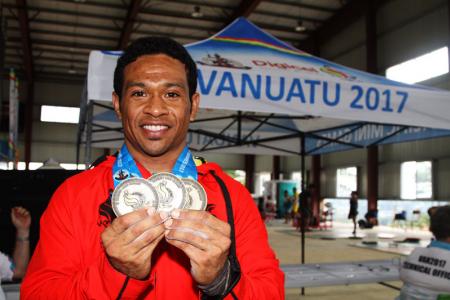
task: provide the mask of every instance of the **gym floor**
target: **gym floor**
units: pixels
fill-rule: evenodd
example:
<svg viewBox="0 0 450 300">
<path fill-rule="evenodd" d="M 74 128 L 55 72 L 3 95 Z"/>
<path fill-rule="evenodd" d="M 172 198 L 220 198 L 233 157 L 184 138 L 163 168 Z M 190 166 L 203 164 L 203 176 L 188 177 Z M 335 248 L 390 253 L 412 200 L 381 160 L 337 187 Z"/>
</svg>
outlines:
<svg viewBox="0 0 450 300">
<path fill-rule="evenodd" d="M 420 238 L 423 244 L 427 244 L 431 236 L 429 232 L 402 228 L 378 227 L 371 232 L 378 234 L 381 246 L 375 249 L 356 247 L 361 244 L 362 239 L 350 239 L 352 228 L 350 224 L 342 223 L 334 223 L 333 228 L 323 231 L 308 232 L 306 238 L 305 263 L 312 263 L 339 262 L 386 259 L 396 259 L 410 252 L 414 246 L 403 245 L 393 248 L 394 242 L 408 238 Z M 349 300 L 358 299 L 370 300 L 381 299 L 394 299 L 400 293 L 394 289 L 375 283 L 371 284 L 359 284 L 344 286 L 311 287 L 305 289 L 305 296 L 300 296 L 300 289 L 286 289 L 286 299 L 313 299 L 330 300 L 345 299 Z M 273 220 L 267 227 L 270 243 L 276 254 L 281 264 L 300 264 L 300 247 L 301 243 L 300 234 L 292 226 L 284 224 L 282 220 Z M 363 239 L 370 235 L 369 231 L 358 231 L 357 236 Z M 401 287 L 402 282 L 387 282 L 395 287 Z"/>
</svg>

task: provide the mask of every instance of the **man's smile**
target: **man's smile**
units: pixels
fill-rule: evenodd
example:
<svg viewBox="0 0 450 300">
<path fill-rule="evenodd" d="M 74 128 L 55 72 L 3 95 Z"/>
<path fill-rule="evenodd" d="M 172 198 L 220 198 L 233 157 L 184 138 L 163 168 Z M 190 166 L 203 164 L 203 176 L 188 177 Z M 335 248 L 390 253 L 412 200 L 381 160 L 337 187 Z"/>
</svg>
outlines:
<svg viewBox="0 0 450 300">
<path fill-rule="evenodd" d="M 168 132 L 171 127 L 167 124 L 160 122 L 153 122 L 151 123 L 146 123 L 140 126 L 144 131 L 144 134 L 147 139 L 154 140 L 158 140 L 163 138 Z"/>
<path fill-rule="evenodd" d="M 152 132 L 156 132 L 163 131 L 169 129 L 169 126 L 165 125 L 143 125 L 145 126 L 141 126 L 145 129 Z"/>
</svg>

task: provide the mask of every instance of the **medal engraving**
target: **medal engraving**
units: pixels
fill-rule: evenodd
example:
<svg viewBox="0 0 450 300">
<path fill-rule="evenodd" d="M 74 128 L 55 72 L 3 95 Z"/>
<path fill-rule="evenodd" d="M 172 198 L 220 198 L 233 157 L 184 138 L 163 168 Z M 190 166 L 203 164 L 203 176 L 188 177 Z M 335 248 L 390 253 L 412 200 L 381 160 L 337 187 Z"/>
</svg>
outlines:
<svg viewBox="0 0 450 300">
<path fill-rule="evenodd" d="M 186 209 L 199 210 L 205 210 L 207 205 L 207 196 L 205 191 L 203 187 L 196 181 L 192 179 L 186 178 L 182 178 L 183 182 L 185 185 L 188 195 L 188 200 L 184 208 Z"/>
<path fill-rule="evenodd" d="M 152 207 L 157 208 L 158 204 L 158 195 L 155 189 L 147 180 L 140 178 L 131 178 L 121 182 L 115 189 L 112 196 L 112 206 L 114 213 L 118 216 L 126 214 L 141 208 L 147 208 Z"/>
<path fill-rule="evenodd" d="M 174 175 L 170 173 L 162 172 L 154 175 L 148 180 L 155 188 L 158 194 L 158 206 L 157 211 L 163 211 L 168 212 L 175 209 L 182 209 L 185 205 L 188 200 L 186 189 L 181 179 Z"/>
</svg>

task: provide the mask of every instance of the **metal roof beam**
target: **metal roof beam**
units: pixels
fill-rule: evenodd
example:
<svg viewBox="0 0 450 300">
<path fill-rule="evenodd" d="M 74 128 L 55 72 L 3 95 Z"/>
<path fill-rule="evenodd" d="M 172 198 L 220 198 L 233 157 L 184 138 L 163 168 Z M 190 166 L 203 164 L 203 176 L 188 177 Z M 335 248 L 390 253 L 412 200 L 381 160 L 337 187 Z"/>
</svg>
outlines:
<svg viewBox="0 0 450 300">
<path fill-rule="evenodd" d="M 41 73 L 36 76 L 36 81 L 42 81 L 59 82 L 66 83 L 69 81 L 79 84 L 80 83 L 84 83 L 86 79 L 86 74 L 68 74 L 52 72 L 43 72 L 45 73 Z"/>
<path fill-rule="evenodd" d="M 78 13 L 80 12 L 62 9 L 43 7 L 34 6 L 30 5 L 31 6 L 27 6 L 27 10 L 31 12 L 31 11 L 36 12 L 56 14 L 61 14 L 81 17 L 85 17 L 103 19 L 113 21 L 123 21 L 123 19 L 119 17 L 112 16 L 104 14 L 100 14 L 88 12 Z M 19 5 L 4 4 L 4 7 L 7 8 L 15 9 L 19 9 Z M 26 1 L 24 0 L 16 0 L 19 1 Z"/>
<path fill-rule="evenodd" d="M 31 160 L 32 133 L 33 123 L 34 85 L 34 73 L 33 64 L 32 47 L 30 33 L 28 13 L 26 0 L 16 0 L 17 12 L 17 16 L 20 28 L 21 35 L 20 39 L 23 47 L 22 51 L 23 55 L 24 69 L 27 82 L 26 89 L 26 99 L 25 122 L 25 133 L 24 137 L 25 143 L 25 149 L 24 153 L 25 158 L 26 168 L 28 170 L 30 160 Z"/>
<path fill-rule="evenodd" d="M 27 5 L 26 0 L 16 0 L 18 14 L 17 15 L 19 23 L 21 36 L 20 41 L 21 39 L 22 46 L 24 65 L 26 77 L 29 82 L 33 82 L 33 61 L 30 34 L 29 23 L 27 11 Z"/>
<path fill-rule="evenodd" d="M 302 16 L 295 16 L 284 14 L 272 12 L 264 10 L 257 10 L 253 13 L 256 14 L 263 15 L 269 17 L 275 17 L 287 19 L 296 20 L 296 21 L 301 20 L 314 23 L 317 24 L 321 24 L 325 22 L 323 19 L 320 19 Z"/>
<path fill-rule="evenodd" d="M 377 9 L 383 5 L 388 1 L 386 0 L 352 0 L 345 5 L 335 14 L 330 18 L 320 27 L 316 30 L 315 37 L 320 45 L 349 26 L 355 22 L 360 18 L 365 15 L 369 6 L 369 2 L 374 2 L 373 8 Z M 311 36 L 303 42 L 307 45 L 310 45 L 314 43 L 314 37 Z"/>
<path fill-rule="evenodd" d="M 89 52 L 88 50 L 82 51 L 75 51 L 77 50 L 72 51 L 61 49 L 60 50 L 56 49 L 37 47 L 33 47 L 33 55 L 34 57 L 38 57 L 43 53 L 50 53 L 55 54 L 66 55 L 71 57 L 74 56 L 80 56 L 87 59 Z M 14 45 L 9 44 L 6 48 L 8 50 L 12 50 L 17 51 L 22 49 L 20 46 Z"/>
<path fill-rule="evenodd" d="M 214 32 L 220 30 L 220 26 L 214 27 L 213 28 L 204 26 L 205 25 L 188 24 L 182 23 L 184 24 L 178 24 L 178 26 L 180 26 L 186 29 L 189 29 L 202 31 L 207 32 L 208 36 L 211 32 Z M 158 26 L 163 26 L 172 27 L 176 24 L 170 21 L 154 20 L 150 21 L 141 19 L 143 18 L 138 18 L 137 22 L 141 24 L 151 25 L 153 26 L 157 25 Z M 147 12 L 141 11 L 140 14 L 143 15 L 145 14 L 150 15 L 156 15 L 151 12 Z M 161 15 L 157 15 L 155 16 L 159 16 Z"/>
<path fill-rule="evenodd" d="M 58 46 L 70 48 L 78 48 L 92 50 L 109 50 L 108 48 L 104 47 L 99 47 L 101 46 L 95 44 L 81 43 L 76 43 L 68 42 L 57 40 L 37 39 L 33 39 L 34 44 L 37 45 L 43 45 Z M 22 38 L 14 37 L 9 37 L 8 40 L 12 42 L 20 42 Z"/>
<path fill-rule="evenodd" d="M 257 7 L 260 4 L 261 0 L 241 0 L 240 6 L 236 8 L 236 9 L 230 17 L 226 24 L 227 25 L 232 22 L 237 18 L 242 17 L 248 18 L 250 15 Z"/>
<path fill-rule="evenodd" d="M 140 13 L 144 13 L 153 15 L 168 18 L 166 17 L 170 17 L 180 19 L 187 19 L 193 21 L 205 21 L 217 23 L 224 23 L 227 19 L 223 17 L 213 16 L 205 16 L 194 18 L 192 17 L 190 12 L 186 11 L 187 12 L 176 12 L 168 10 L 164 10 L 152 8 L 143 8 L 145 9 L 141 9 Z"/>
<path fill-rule="evenodd" d="M 88 0 L 90 1 L 86 1 L 81 5 L 86 6 L 90 6 L 103 7 L 117 9 L 122 10 L 126 8 L 126 5 L 124 4 L 116 4 L 112 1 L 107 1 L 101 0 L 103 1 Z M 73 0 L 58 0 L 58 2 L 63 2 L 68 3 L 73 5 L 77 5 L 77 3 Z M 120 3 L 124 3 L 126 1 L 117 1 Z M 130 0 L 133 1 L 135 0 Z"/>
<path fill-rule="evenodd" d="M 293 6 L 305 9 L 320 11 L 330 13 L 335 13 L 339 10 L 336 9 L 323 6 L 308 4 L 301 3 L 298 1 L 297 1 L 277 0 L 273 1 L 274 0 L 270 1 L 270 2 L 282 5 L 286 5 Z"/>
<path fill-rule="evenodd" d="M 318 41 L 320 44 L 327 40 L 333 36 L 340 32 L 359 19 L 360 17 L 364 15 L 367 9 L 369 0 L 354 0 L 349 2 L 340 10 L 327 21 L 322 27 L 318 29 L 317 33 L 318 37 Z"/>
<path fill-rule="evenodd" d="M 226 9 L 230 10 L 236 8 L 233 6 L 225 3 L 221 3 L 218 1 L 217 0 L 214 4 L 199 0 L 191 0 L 187 1 L 183 0 L 164 0 L 165 3 L 177 3 L 187 5 L 193 5 L 202 7 L 206 7 L 222 9 Z"/>
<path fill-rule="evenodd" d="M 86 60 L 82 60 L 67 58 L 68 59 L 54 57 L 38 56 L 34 56 L 34 64 L 37 65 L 38 63 L 36 62 L 37 60 L 42 61 L 42 60 L 49 61 L 61 62 L 68 63 L 82 64 L 86 64 L 86 66 L 88 62 L 87 58 Z M 8 54 L 5 55 L 6 58 L 15 60 L 20 58 L 15 55 L 9 54 Z"/>
<path fill-rule="evenodd" d="M 63 82 L 65 82 L 65 80 L 68 80 L 80 82 L 84 82 L 86 78 L 86 74 L 72 74 L 56 72 L 37 72 L 34 77 L 35 81 L 38 82 L 44 80 L 55 80 Z M 23 70 L 19 69 L 16 70 L 16 75 L 21 79 L 25 77 Z M 5 69 L 4 72 L 9 72 L 9 69 Z M 8 76 L 9 74 L 10 73 L 5 74 Z"/>
<path fill-rule="evenodd" d="M 46 30 L 38 29 L 31 29 L 31 33 L 42 34 L 58 36 L 67 37 L 75 37 L 91 39 L 98 39 L 108 41 L 115 41 L 118 40 L 114 37 L 106 36 L 102 36 L 94 34 L 78 33 L 69 32 L 55 31 Z M 19 30 L 16 28 L 10 27 L 9 30 L 14 31 Z"/>
<path fill-rule="evenodd" d="M 45 72 L 45 69 L 49 69 L 53 70 L 57 73 L 59 73 L 58 69 L 59 70 L 61 70 L 63 74 L 64 73 L 71 74 L 67 72 L 70 68 L 71 67 L 60 65 L 52 65 L 41 63 L 36 63 L 35 69 L 36 67 L 36 73 Z M 85 74 L 87 70 L 87 65 L 85 69 L 81 67 L 72 66 L 72 69 L 76 72 L 72 74 Z"/>
<path fill-rule="evenodd" d="M 34 58 L 37 66 L 38 62 L 47 61 L 58 62 L 62 63 L 66 63 L 70 66 L 71 64 L 84 65 L 86 68 L 88 64 L 88 59 L 84 60 L 72 59 L 68 59 L 52 57 L 40 56 Z"/>
<path fill-rule="evenodd" d="M 272 30 L 276 31 L 289 33 L 291 34 L 293 33 L 299 35 L 303 35 L 308 34 L 309 31 L 308 30 L 304 32 L 300 33 L 296 32 L 295 31 L 294 27 L 286 26 L 284 25 L 272 24 L 257 22 L 253 22 L 254 24 L 263 29 L 268 30 Z"/>
<path fill-rule="evenodd" d="M 162 17 L 167 17 L 182 18 L 192 20 L 191 15 L 183 15 L 178 13 L 170 12 L 157 11 L 149 9 L 142 9 L 138 12 L 142 15 L 144 14 Z M 44 13 L 61 14 L 71 16 L 80 16 L 77 12 L 63 9 L 59 9 L 42 7 L 28 6 L 28 11 L 39 11 Z M 123 19 L 118 17 L 101 14 L 83 12 L 82 17 L 94 18 L 113 21 L 113 23 L 118 22 L 123 22 Z M 173 27 L 174 23 L 169 21 L 155 20 L 150 21 L 137 18 L 136 22 L 141 24 L 166 26 Z M 220 25 L 215 28 L 209 28 L 203 25 L 189 24 L 182 24 L 181 27 L 189 29 L 205 31 L 215 31 L 220 29 Z M 95 25 L 94 29 L 101 29 L 117 31 L 115 27 L 110 28 L 103 25 Z M 85 24 L 81 21 L 76 25 L 81 27 L 92 28 L 93 25 Z M 16 8 L 16 5 L 5 4 L 4 7 L 12 9 Z M 218 20 L 211 17 L 206 20 L 209 21 L 219 22 L 225 20 Z M 32 20 L 32 22 L 48 22 L 50 21 L 44 21 L 37 19 Z M 60 25 L 70 25 L 69 23 Z M 167 16 L 163 14 L 167 12 Z M 59 22 L 53 20 L 51 22 Z"/>
<path fill-rule="evenodd" d="M 50 46 L 54 46 L 65 47 L 69 49 L 76 48 L 91 50 L 112 50 L 110 49 L 114 46 L 100 46 L 96 44 L 86 43 L 81 43 L 77 42 L 77 43 L 62 41 L 58 40 L 40 39 L 33 39 L 34 46 L 35 45 Z M 7 40 L 13 42 L 20 42 L 20 38 L 18 37 L 11 37 Z M 188 39 L 190 38 L 186 38 L 184 39 Z"/>
<path fill-rule="evenodd" d="M 98 24 L 96 25 L 77 22 L 62 21 L 45 19 L 40 19 L 36 18 L 31 20 L 30 21 L 31 24 L 52 25 L 60 26 L 75 27 L 91 29 L 98 30 L 102 30 L 114 32 L 117 32 L 117 28 L 112 26 L 107 26 Z M 8 17 L 9 20 L 12 17 Z"/>
<path fill-rule="evenodd" d="M 123 50 L 128 44 L 129 43 L 136 17 L 139 11 L 142 1 L 140 0 L 136 0 L 134 1 L 130 1 L 130 3 L 127 11 L 127 15 L 123 25 L 118 44 L 117 48 Z"/>
<path fill-rule="evenodd" d="M 378 7 L 376 5 L 376 1 L 370 1 L 367 8 L 365 20 L 366 30 L 366 70 L 371 73 L 377 74 L 378 70 L 378 55 L 377 46 L 378 42 L 377 33 L 377 11 Z"/>
<path fill-rule="evenodd" d="M 46 25 L 69 26 L 67 27 L 77 26 L 81 28 L 85 28 L 97 30 L 102 30 L 109 31 L 113 33 L 117 33 L 117 29 L 114 27 L 101 25 L 94 25 L 79 23 L 61 21 L 53 20 L 41 20 L 35 19 L 29 21 L 32 23 L 36 23 Z M 209 35 L 199 36 L 201 35 L 191 35 L 189 36 L 181 34 L 172 34 L 171 32 L 170 36 L 174 38 L 179 38 L 196 40 L 203 39 L 209 37 Z M 165 35 L 165 33 L 154 31 L 142 29 L 140 30 L 136 30 L 133 32 L 137 34 L 158 35 Z M 143 24 L 147 24 L 163 26 L 173 26 L 173 23 L 158 22 L 148 21 L 143 21 L 139 20 L 138 22 Z M 204 27 L 193 26 L 193 28 L 190 28 L 190 26 L 183 26 L 184 28 L 206 31 Z M 117 38 L 110 37 L 106 37 L 107 39 L 112 40 L 117 40 Z M 98 35 L 95 35 L 96 39 L 102 37 Z M 89 38 L 94 35 L 87 35 L 85 36 Z M 64 35 L 71 34 L 73 32 L 68 32 Z M 36 32 L 33 29 L 32 32 Z M 75 34 L 78 36 L 81 34 Z"/>
</svg>

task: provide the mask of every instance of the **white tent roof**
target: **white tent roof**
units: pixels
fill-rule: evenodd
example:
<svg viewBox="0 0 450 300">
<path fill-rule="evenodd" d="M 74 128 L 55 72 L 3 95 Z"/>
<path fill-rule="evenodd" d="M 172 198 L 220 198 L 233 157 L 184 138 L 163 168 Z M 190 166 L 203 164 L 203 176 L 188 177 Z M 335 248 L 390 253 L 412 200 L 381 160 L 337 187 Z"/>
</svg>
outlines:
<svg viewBox="0 0 450 300">
<path fill-rule="evenodd" d="M 194 150 L 209 150 L 244 153 L 279 154 L 284 153 L 299 154 L 299 137 L 306 132 L 306 153 L 313 154 L 347 149 L 353 147 L 365 147 L 372 144 L 387 143 L 449 135 L 449 131 L 435 129 L 450 129 L 450 92 L 417 85 L 408 85 L 392 81 L 383 77 L 344 67 L 300 51 L 264 32 L 246 19 L 240 18 L 211 38 L 185 46 L 199 67 L 198 90 L 201 95 L 201 112 L 196 123 L 191 124 L 188 141 Z M 91 102 L 111 103 L 113 71 L 120 52 L 92 51 L 89 60 L 87 100 Z M 118 146 L 121 132 L 102 130 L 92 137 L 93 141 L 99 140 L 92 146 L 109 147 Z M 93 124 L 115 128 L 120 127 L 112 112 L 102 107 L 95 107 Z"/>
</svg>

